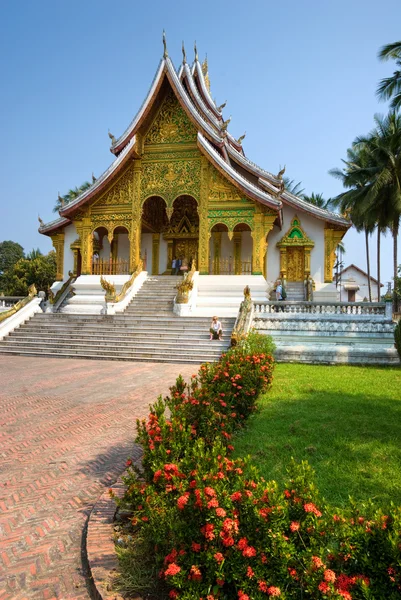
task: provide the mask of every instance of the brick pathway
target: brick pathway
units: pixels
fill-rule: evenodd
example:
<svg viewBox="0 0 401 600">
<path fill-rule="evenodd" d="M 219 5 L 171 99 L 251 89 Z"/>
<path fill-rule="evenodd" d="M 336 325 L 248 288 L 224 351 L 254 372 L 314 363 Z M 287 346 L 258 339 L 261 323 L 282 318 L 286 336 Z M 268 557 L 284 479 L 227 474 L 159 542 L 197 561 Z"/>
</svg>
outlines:
<svg viewBox="0 0 401 600">
<path fill-rule="evenodd" d="M 83 534 L 89 512 L 104 488 L 115 481 L 124 468 L 127 456 L 134 454 L 135 419 L 146 415 L 148 404 L 154 401 L 159 393 L 165 393 L 180 372 L 187 380 L 198 368 L 189 365 L 50 359 L 0 356 L 0 600 L 57 600 L 90 599 L 82 558 Z"/>
</svg>

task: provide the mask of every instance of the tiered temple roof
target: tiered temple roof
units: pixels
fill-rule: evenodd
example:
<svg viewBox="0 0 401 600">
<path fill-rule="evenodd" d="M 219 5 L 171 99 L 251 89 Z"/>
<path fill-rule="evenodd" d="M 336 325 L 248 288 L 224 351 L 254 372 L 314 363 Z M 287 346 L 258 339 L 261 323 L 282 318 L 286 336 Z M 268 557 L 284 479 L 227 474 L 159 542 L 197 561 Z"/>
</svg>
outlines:
<svg viewBox="0 0 401 600">
<path fill-rule="evenodd" d="M 59 210 L 60 218 L 39 228 L 39 232 L 48 235 L 70 223 L 77 210 L 106 188 L 118 172 L 122 170 L 130 160 L 141 157 L 141 128 L 157 109 L 157 100 L 163 85 L 167 81 L 184 111 L 197 130 L 197 145 L 201 153 L 219 170 L 222 175 L 247 196 L 278 212 L 278 223 L 282 223 L 282 207 L 286 204 L 331 224 L 346 228 L 350 227 L 350 222 L 339 215 L 313 205 L 286 191 L 281 178 L 261 168 L 246 157 L 240 140 L 236 140 L 227 130 L 230 119 L 224 120 L 222 112 L 224 105 L 217 107 L 210 95 L 208 84 L 207 62 L 201 65 L 195 47 L 195 59 L 192 66 L 188 66 L 183 48 L 183 62 L 178 71 L 174 67 L 166 48 L 145 100 L 136 115 L 122 135 L 117 139 L 110 135 L 112 139 L 111 151 L 116 158 L 107 170 L 85 191 L 73 201 Z"/>
</svg>

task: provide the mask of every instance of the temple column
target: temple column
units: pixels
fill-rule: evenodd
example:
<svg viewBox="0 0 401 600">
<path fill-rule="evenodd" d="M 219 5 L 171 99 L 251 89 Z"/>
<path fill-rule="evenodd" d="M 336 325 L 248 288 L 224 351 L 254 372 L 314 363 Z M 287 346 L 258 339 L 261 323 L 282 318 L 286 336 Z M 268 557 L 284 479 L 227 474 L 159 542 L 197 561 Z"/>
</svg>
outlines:
<svg viewBox="0 0 401 600">
<path fill-rule="evenodd" d="M 208 160 L 202 156 L 201 164 L 200 193 L 198 207 L 197 207 L 199 218 L 199 232 L 198 255 L 198 269 L 201 274 L 209 274 L 209 246 L 210 234 L 208 218 L 209 179 L 210 175 Z"/>
<path fill-rule="evenodd" d="M 304 248 L 305 274 L 305 279 L 308 279 L 310 275 L 311 269 L 311 248 L 307 247 Z"/>
<path fill-rule="evenodd" d="M 219 275 L 220 273 L 221 245 L 222 232 L 213 232 L 212 235 L 214 247 L 213 270 L 213 274 L 215 275 Z"/>
<path fill-rule="evenodd" d="M 135 160 L 133 172 L 134 172 L 134 179 L 132 188 L 133 192 L 132 203 L 132 224 L 130 234 L 130 264 L 129 266 L 131 274 L 135 270 L 140 260 L 141 230 L 142 207 L 141 206 L 141 191 L 142 169 L 141 160 Z"/>
<path fill-rule="evenodd" d="M 158 275 L 159 271 L 159 261 L 160 239 L 160 235 L 161 234 L 157 233 L 156 234 L 152 234 L 152 275 Z"/>
<path fill-rule="evenodd" d="M 242 248 L 242 232 L 233 232 L 234 255 L 234 274 L 239 276 L 242 272 L 242 258 L 241 254 Z"/>
<path fill-rule="evenodd" d="M 57 267 L 56 280 L 59 281 L 63 281 L 64 277 L 64 240 L 65 236 L 64 232 L 61 232 L 52 236 L 51 237 L 53 246 L 56 252 L 56 269 Z"/>
<path fill-rule="evenodd" d="M 81 250 L 82 262 L 82 275 L 87 275 L 91 274 L 92 268 L 92 249 L 93 245 L 92 230 L 91 222 L 89 217 L 84 217 L 82 225 Z"/>
<path fill-rule="evenodd" d="M 287 248 L 285 247 L 281 247 L 280 250 L 280 278 L 284 280 L 286 280 L 287 274 Z"/>
<path fill-rule="evenodd" d="M 327 228 L 324 231 L 325 246 L 324 259 L 324 283 L 331 283 L 333 280 L 333 272 L 336 255 L 335 251 L 344 234 L 344 230 L 338 230 Z"/>
<path fill-rule="evenodd" d="M 264 223 L 265 245 L 263 254 L 262 259 L 262 264 L 263 276 L 267 281 L 267 265 L 268 243 L 268 235 L 274 226 L 274 222 L 276 218 L 276 215 L 264 215 Z"/>
</svg>

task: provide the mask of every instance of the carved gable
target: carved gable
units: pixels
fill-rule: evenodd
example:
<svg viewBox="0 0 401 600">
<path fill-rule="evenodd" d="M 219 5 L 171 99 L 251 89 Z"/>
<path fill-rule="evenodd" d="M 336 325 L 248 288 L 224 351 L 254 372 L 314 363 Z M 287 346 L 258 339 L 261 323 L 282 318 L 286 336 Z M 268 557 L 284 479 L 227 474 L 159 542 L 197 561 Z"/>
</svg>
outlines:
<svg viewBox="0 0 401 600">
<path fill-rule="evenodd" d="M 196 142 L 197 131 L 178 102 L 172 90 L 170 90 L 163 102 L 159 111 L 145 137 L 145 144 L 170 144 L 186 142 Z"/>
<path fill-rule="evenodd" d="M 92 204 L 92 212 L 100 213 L 106 208 L 112 206 L 120 206 L 129 205 L 132 203 L 133 191 L 133 168 L 131 165 L 123 174 L 101 197 Z"/>
<path fill-rule="evenodd" d="M 217 170 L 213 168 L 211 174 L 209 194 L 209 199 L 213 201 L 221 201 L 242 200 L 244 197 L 237 188 L 224 178 Z"/>
</svg>

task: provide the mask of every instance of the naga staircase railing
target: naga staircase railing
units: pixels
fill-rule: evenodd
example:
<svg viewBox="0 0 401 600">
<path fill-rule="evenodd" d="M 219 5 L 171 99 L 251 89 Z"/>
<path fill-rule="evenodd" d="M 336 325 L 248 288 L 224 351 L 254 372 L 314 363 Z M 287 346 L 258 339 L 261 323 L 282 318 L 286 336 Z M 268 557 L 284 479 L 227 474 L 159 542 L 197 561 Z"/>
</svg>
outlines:
<svg viewBox="0 0 401 600">
<path fill-rule="evenodd" d="M 25 297 L 17 302 L 12 306 L 8 310 L 0 312 L 0 322 L 4 321 L 8 318 L 16 313 L 29 303 L 37 294 L 37 291 L 34 283 L 28 289 L 28 296 Z"/>
<path fill-rule="evenodd" d="M 48 294 L 49 301 L 53 308 L 55 312 L 61 303 L 64 299 L 67 294 L 70 287 L 74 282 L 77 276 L 73 275 L 70 275 L 69 279 L 65 282 L 59 290 L 58 290 L 55 295 L 49 287 Z"/>
<path fill-rule="evenodd" d="M 143 262 L 144 261 L 140 260 L 135 270 L 132 274 L 130 278 L 122 287 L 119 293 L 117 293 L 114 285 L 101 276 L 100 281 L 102 287 L 106 292 L 105 299 L 107 303 L 117 303 L 123 300 L 136 279 L 143 269 Z"/>
<path fill-rule="evenodd" d="M 196 271 L 195 260 L 193 260 L 190 271 L 184 275 L 183 281 L 176 285 L 177 293 L 175 300 L 175 304 L 186 304 L 189 302 L 190 292 L 192 291 L 194 283 L 193 278 Z"/>
<path fill-rule="evenodd" d="M 244 299 L 241 303 L 234 327 L 231 334 L 231 346 L 236 346 L 239 342 L 245 338 L 248 332 L 251 327 L 253 316 L 253 302 L 252 300 L 249 286 L 244 287 Z"/>
</svg>

